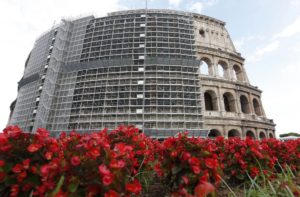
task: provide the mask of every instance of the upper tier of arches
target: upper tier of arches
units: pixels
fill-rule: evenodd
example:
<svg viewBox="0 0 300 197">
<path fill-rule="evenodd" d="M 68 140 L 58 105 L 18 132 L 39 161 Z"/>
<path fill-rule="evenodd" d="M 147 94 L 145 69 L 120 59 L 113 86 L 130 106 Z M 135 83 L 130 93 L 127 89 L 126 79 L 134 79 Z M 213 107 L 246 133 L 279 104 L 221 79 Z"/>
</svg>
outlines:
<svg viewBox="0 0 300 197">
<path fill-rule="evenodd" d="M 212 88 L 205 88 L 204 93 L 204 100 L 205 110 L 208 111 L 220 111 L 231 112 L 247 114 L 254 114 L 258 116 L 264 116 L 263 110 L 260 99 L 251 95 L 242 93 L 238 93 L 232 92 L 227 90 L 220 93 L 219 93 L 215 90 Z"/>
<path fill-rule="evenodd" d="M 234 62 L 235 63 L 230 63 L 227 60 L 218 58 L 219 59 L 213 60 L 212 59 L 212 58 L 204 56 L 200 60 L 199 74 L 204 75 L 215 77 L 231 80 L 239 82 L 248 82 L 248 79 L 246 73 L 242 64 Z"/>
</svg>

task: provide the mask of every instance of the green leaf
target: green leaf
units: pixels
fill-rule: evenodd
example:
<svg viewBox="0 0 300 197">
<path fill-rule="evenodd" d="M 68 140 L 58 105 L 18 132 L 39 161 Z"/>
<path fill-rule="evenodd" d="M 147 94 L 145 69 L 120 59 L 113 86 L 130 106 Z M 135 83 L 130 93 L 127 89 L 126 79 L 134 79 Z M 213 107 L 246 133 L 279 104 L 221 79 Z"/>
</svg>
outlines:
<svg viewBox="0 0 300 197">
<path fill-rule="evenodd" d="M 51 195 L 51 196 L 55 196 L 56 194 L 56 192 L 57 194 L 63 184 L 64 182 L 64 180 L 65 178 L 63 174 L 60 178 L 60 179 L 57 184 Z"/>
<path fill-rule="evenodd" d="M 11 171 L 13 164 L 11 163 L 7 163 L 3 168 L 4 172 L 9 173 L 7 172 Z"/>
<path fill-rule="evenodd" d="M 5 179 L 5 184 L 8 185 L 12 185 L 17 183 L 17 180 L 14 178 L 9 178 Z"/>
<path fill-rule="evenodd" d="M 79 185 L 79 181 L 77 179 L 73 181 L 69 184 L 68 189 L 71 193 L 74 193 L 77 189 Z"/>
<path fill-rule="evenodd" d="M 30 183 L 34 185 L 36 185 L 40 184 L 40 178 L 38 176 L 32 175 L 25 180 L 26 183 Z"/>
<path fill-rule="evenodd" d="M 172 169 L 172 174 L 174 174 L 174 175 L 181 171 L 182 169 L 182 167 L 180 166 L 174 166 Z"/>
<path fill-rule="evenodd" d="M 245 180 L 245 175 L 240 173 L 241 174 L 237 174 L 236 177 L 237 179 L 241 180 Z"/>
</svg>

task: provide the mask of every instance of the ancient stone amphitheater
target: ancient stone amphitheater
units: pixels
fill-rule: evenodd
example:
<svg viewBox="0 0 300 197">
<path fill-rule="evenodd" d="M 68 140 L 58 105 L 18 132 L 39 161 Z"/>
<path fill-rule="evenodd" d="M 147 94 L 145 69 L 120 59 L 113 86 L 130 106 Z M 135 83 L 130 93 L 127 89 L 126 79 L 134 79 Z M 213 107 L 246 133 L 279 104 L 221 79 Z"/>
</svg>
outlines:
<svg viewBox="0 0 300 197">
<path fill-rule="evenodd" d="M 24 75 L 18 85 L 18 96 L 11 106 L 11 115 L 9 124 L 16 124 L 25 130 L 31 132 L 40 127 L 50 130 L 53 135 L 58 135 L 60 131 L 70 131 L 74 129 L 80 132 L 88 132 L 105 128 L 112 129 L 121 124 L 133 124 L 140 128 L 147 135 L 157 138 L 164 138 L 175 135 L 180 131 L 187 130 L 192 136 L 215 137 L 221 135 L 227 137 L 238 136 L 242 137 L 249 136 L 257 138 L 275 137 L 275 123 L 266 117 L 261 100 L 261 90 L 250 84 L 244 66 L 244 59 L 236 50 L 223 22 L 217 19 L 194 13 L 169 10 L 143 9 L 109 13 L 107 17 L 100 17 L 89 16 L 73 19 L 65 19 L 60 23 L 52 27 L 38 38 L 26 61 Z"/>
</svg>

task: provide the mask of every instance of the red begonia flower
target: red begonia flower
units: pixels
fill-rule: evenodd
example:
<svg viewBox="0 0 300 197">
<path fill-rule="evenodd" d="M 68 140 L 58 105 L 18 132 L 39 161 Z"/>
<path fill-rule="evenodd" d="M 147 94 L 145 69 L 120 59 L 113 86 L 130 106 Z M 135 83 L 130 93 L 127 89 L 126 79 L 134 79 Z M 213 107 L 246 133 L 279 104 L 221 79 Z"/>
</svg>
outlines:
<svg viewBox="0 0 300 197">
<path fill-rule="evenodd" d="M 30 144 L 27 148 L 28 151 L 30 152 L 34 152 L 38 151 L 41 147 L 41 145 L 39 144 Z"/>
<path fill-rule="evenodd" d="M 110 185 L 114 180 L 114 178 L 113 174 L 107 174 L 109 175 L 104 175 L 102 179 L 103 184 L 106 186 Z"/>
<path fill-rule="evenodd" d="M 137 194 L 140 193 L 140 192 L 142 188 L 142 187 L 138 180 L 137 179 L 133 179 L 135 180 L 131 183 L 126 183 L 126 190 L 133 193 Z"/>
<path fill-rule="evenodd" d="M 73 166 L 77 166 L 81 163 L 80 158 L 79 156 L 73 156 L 71 159 L 71 163 Z"/>
<path fill-rule="evenodd" d="M 196 197 L 203 197 L 207 196 L 210 193 L 214 192 L 215 188 L 211 183 L 207 182 L 204 182 L 200 183 L 195 187 L 194 192 Z"/>
<path fill-rule="evenodd" d="M 119 197 L 119 194 L 113 190 L 110 190 L 104 194 L 104 197 Z"/>
<path fill-rule="evenodd" d="M 99 172 L 103 175 L 107 175 L 111 174 L 110 170 L 108 169 L 106 165 L 102 164 L 98 167 Z"/>
</svg>

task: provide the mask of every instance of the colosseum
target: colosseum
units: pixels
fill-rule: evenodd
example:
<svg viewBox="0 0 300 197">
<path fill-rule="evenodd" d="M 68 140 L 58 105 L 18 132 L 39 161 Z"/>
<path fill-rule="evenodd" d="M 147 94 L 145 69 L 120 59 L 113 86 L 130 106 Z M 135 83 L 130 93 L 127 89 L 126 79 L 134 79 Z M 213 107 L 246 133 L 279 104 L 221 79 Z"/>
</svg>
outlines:
<svg viewBox="0 0 300 197">
<path fill-rule="evenodd" d="M 180 131 L 188 131 L 191 135 L 209 137 L 223 136 L 228 137 L 238 136 L 243 138 L 247 135 L 257 139 L 275 137 L 275 125 L 272 120 L 267 118 L 261 100 L 261 90 L 250 84 L 244 66 L 244 58 L 236 50 L 224 23 L 218 19 L 194 13 L 170 10 L 142 9 L 113 12 L 104 17 L 89 16 L 73 19 L 65 19 L 60 23 L 52 27 L 38 38 L 26 61 L 24 74 L 18 85 L 18 96 L 11 106 L 11 114 L 9 124 L 19 125 L 23 129 L 29 132 L 33 132 L 40 127 L 50 130 L 53 135 L 58 135 L 60 131 L 70 131 L 74 129 L 80 132 L 87 132 L 99 130 L 105 127 L 111 130 L 121 124 L 134 124 L 149 136 L 156 138 L 164 138 L 175 135 Z"/>
</svg>

